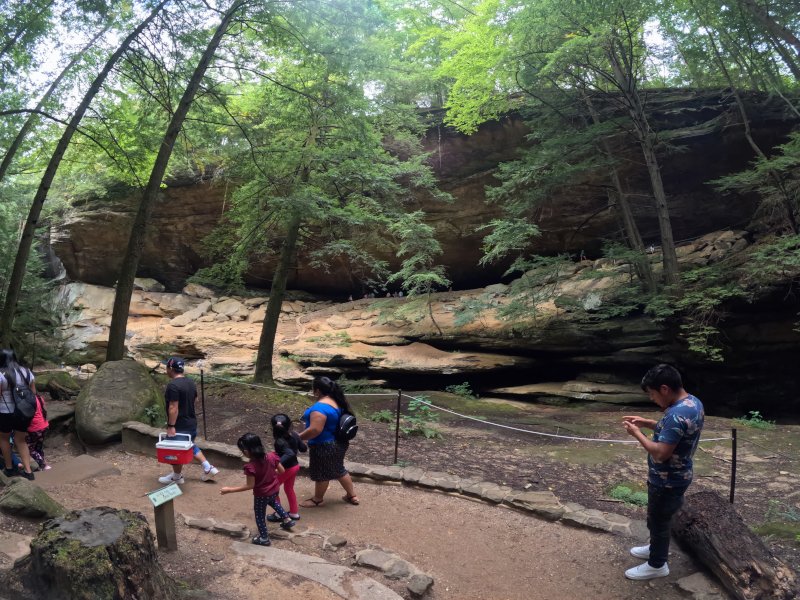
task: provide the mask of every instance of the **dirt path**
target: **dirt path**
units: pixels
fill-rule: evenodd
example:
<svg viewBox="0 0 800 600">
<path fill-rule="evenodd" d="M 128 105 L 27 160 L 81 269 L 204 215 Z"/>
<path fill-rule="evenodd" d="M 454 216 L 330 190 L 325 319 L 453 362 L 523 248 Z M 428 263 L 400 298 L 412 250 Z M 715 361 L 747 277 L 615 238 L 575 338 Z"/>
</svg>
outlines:
<svg viewBox="0 0 800 600">
<path fill-rule="evenodd" d="M 506 484 L 518 489 L 552 490 L 561 500 L 644 520 L 645 508 L 612 501 L 608 492 L 620 485 L 643 491 L 646 478 L 645 452 L 636 445 L 575 442 L 503 430 L 445 413 L 433 425 L 443 436 L 429 440 L 421 436 L 400 436 L 399 463 Z M 787 424 L 765 429 L 748 428 L 729 419 L 707 416 L 703 438 L 730 437 L 731 427 L 738 427 L 739 437 L 736 508 L 748 524 L 759 531 L 780 532 L 764 537 L 771 550 L 795 570 L 800 572 L 800 540 L 794 540 L 800 518 L 800 460 L 796 450 L 800 445 L 800 426 Z M 576 436 L 628 439 L 621 426 L 622 414 L 638 414 L 658 420 L 660 413 L 650 406 L 631 407 L 593 403 L 552 406 L 501 400 L 467 399 L 450 394 L 430 392 L 426 395 L 435 403 L 462 413 L 525 429 Z M 232 444 L 245 431 L 251 430 L 269 438 L 268 421 L 273 412 L 299 415 L 308 403 L 304 396 L 272 393 L 238 384 L 207 385 L 206 404 L 210 438 Z M 359 417 L 360 433 L 348 452 L 348 460 L 387 465 L 394 462 L 393 424 L 370 420 L 382 412 L 394 413 L 396 400 L 390 393 L 379 396 L 349 395 Z M 730 441 L 704 442 L 695 456 L 695 480 L 689 493 L 710 489 L 728 497 L 730 477 Z M 404 399 L 403 410 L 407 415 L 407 403 Z"/>
<path fill-rule="evenodd" d="M 597 600 L 684 599 L 674 581 L 697 570 L 686 558 L 676 553 L 670 563 L 673 575 L 654 584 L 632 582 L 625 579 L 622 571 L 638 562 L 628 555 L 629 540 L 542 521 L 522 513 L 461 498 L 399 486 L 357 484 L 362 506 L 354 507 L 341 502 L 339 488 L 331 488 L 324 508 L 302 510 L 301 526 L 307 530 L 337 533 L 349 541 L 339 552 L 322 551 L 317 537 L 273 541 L 276 547 L 318 555 L 351 567 L 355 552 L 366 547 L 380 547 L 397 554 L 433 576 L 436 582 L 430 599 L 520 600 L 593 598 Z M 229 538 L 180 525 L 178 529 L 179 552 L 159 554 L 168 572 L 192 586 L 229 600 L 264 598 L 280 593 L 283 597 L 325 600 L 336 597 L 326 589 L 293 576 L 256 569 L 231 553 Z M 57 486 L 50 494 L 69 508 L 104 505 L 141 511 L 152 522 L 153 509 L 144 494 L 158 487 L 157 476 L 165 470 L 153 460 L 124 453 L 117 446 L 92 453 L 98 458 L 115 465 L 122 474 Z M 184 495 L 176 500 L 176 512 L 242 523 L 254 528 L 250 496 L 244 493 L 220 496 L 218 487 L 240 483 L 241 474 L 223 470 L 214 484 L 199 481 L 199 466 L 188 469 Z M 0 525 L 33 533 L 36 525 L 0 517 Z M 297 484 L 300 497 L 311 494 L 311 483 L 303 477 Z M 55 449 L 51 454 L 55 470 L 69 457 Z M 375 577 L 402 594 L 404 585 Z"/>
</svg>

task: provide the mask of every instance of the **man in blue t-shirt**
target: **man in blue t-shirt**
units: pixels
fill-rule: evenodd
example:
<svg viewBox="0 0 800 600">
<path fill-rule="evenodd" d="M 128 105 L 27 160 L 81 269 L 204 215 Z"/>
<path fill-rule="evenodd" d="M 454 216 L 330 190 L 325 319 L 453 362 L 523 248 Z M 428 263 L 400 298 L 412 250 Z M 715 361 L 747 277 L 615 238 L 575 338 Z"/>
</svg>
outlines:
<svg viewBox="0 0 800 600">
<path fill-rule="evenodd" d="M 639 441 L 648 454 L 648 501 L 647 524 L 650 534 L 650 545 L 635 547 L 630 550 L 633 556 L 648 560 L 640 566 L 626 570 L 625 575 L 628 579 L 645 580 L 669 575 L 667 562 L 670 539 L 670 526 L 672 518 L 682 505 L 685 492 L 692 480 L 693 470 L 692 459 L 699 441 L 704 422 L 704 410 L 701 401 L 684 390 L 680 373 L 671 365 L 659 364 L 648 371 L 642 379 L 641 387 L 665 414 L 658 422 L 638 416 L 623 416 L 623 426 L 628 433 Z M 653 436 L 650 440 L 641 432 L 640 426 L 654 430 Z"/>
</svg>

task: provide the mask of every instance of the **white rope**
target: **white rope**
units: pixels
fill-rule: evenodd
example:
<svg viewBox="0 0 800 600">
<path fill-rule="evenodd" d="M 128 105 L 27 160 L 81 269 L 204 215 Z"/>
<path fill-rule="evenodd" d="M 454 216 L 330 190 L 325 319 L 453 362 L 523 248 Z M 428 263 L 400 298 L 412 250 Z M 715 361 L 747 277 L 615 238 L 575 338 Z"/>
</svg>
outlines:
<svg viewBox="0 0 800 600">
<path fill-rule="evenodd" d="M 401 394 L 401 396 L 417 401 L 439 411 L 446 412 L 470 420 L 493 426 L 520 432 L 547 437 L 579 441 L 630 444 L 638 444 L 638 440 L 629 440 L 593 438 L 574 436 L 567 436 L 535 431 L 496 423 L 475 417 L 459 413 L 436 405 L 417 397 Z M 307 395 L 307 392 L 298 391 L 285 388 L 280 388 L 252 383 L 247 383 L 221 377 L 209 375 L 205 375 L 206 378 L 257 388 L 266 389 L 302 395 Z M 385 392 L 377 392 L 373 393 L 358 393 L 348 394 L 348 396 L 389 396 L 394 397 L 395 393 Z M 701 439 L 701 442 L 705 442 L 729 440 L 731 436 L 717 438 Z"/>
<path fill-rule="evenodd" d="M 575 436 L 567 436 L 529 430 L 511 426 L 495 423 L 475 417 L 466 415 L 441 407 L 435 405 L 419 398 L 403 394 L 403 396 L 412 399 L 428 406 L 434 409 L 449 413 L 467 419 L 490 425 L 515 431 L 548 437 L 580 441 L 610 443 L 633 444 L 639 444 L 637 440 L 604 439 L 600 438 L 591 438 Z M 705 442 L 727 440 L 731 439 L 729 436 L 722 438 L 718 438 L 702 439 L 701 442 Z"/>
<path fill-rule="evenodd" d="M 298 391 L 286 388 L 281 388 L 252 383 L 248 383 L 211 375 L 204 375 L 205 378 L 209 379 L 213 379 L 230 383 L 242 385 L 250 387 L 273 390 L 288 393 L 307 395 L 307 392 Z"/>
</svg>

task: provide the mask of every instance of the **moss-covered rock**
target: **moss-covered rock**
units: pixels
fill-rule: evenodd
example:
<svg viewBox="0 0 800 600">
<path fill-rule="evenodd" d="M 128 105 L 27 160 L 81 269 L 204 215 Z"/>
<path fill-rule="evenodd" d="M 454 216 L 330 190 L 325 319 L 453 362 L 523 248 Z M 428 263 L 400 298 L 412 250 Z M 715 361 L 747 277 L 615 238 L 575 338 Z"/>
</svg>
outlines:
<svg viewBox="0 0 800 600">
<path fill-rule="evenodd" d="M 154 419 L 159 422 L 165 420 L 163 394 L 152 378 L 146 366 L 131 360 L 105 362 L 81 391 L 76 404 L 76 424 L 77 432 L 82 441 L 89 444 L 101 444 L 121 438 L 122 423 L 128 421 L 137 421 L 149 423 Z"/>
<path fill-rule="evenodd" d="M 31 543 L 31 554 L 17 563 L 17 578 L 24 584 L 24 592 L 27 597 L 40 599 L 101 600 L 158 600 L 177 597 L 176 587 L 157 561 L 157 556 L 152 534 L 143 515 L 105 507 L 100 507 L 71 512 L 44 524 L 40 533 Z"/>
<path fill-rule="evenodd" d="M 67 371 L 49 371 L 36 374 L 36 382 L 37 390 L 42 391 L 47 391 L 53 399 L 65 400 L 78 395 L 81 390 L 80 384 Z"/>
<path fill-rule="evenodd" d="M 0 497 L 0 510 L 8 514 L 36 518 L 53 518 L 64 514 L 65 508 L 53 499 L 39 487 L 26 479 L 15 478 L 9 480 Z"/>
</svg>

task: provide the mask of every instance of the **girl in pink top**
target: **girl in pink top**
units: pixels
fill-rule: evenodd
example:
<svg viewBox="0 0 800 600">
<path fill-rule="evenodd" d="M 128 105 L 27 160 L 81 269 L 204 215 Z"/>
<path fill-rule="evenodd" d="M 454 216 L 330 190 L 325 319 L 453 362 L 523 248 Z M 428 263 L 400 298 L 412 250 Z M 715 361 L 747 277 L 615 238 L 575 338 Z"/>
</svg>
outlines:
<svg viewBox="0 0 800 600">
<path fill-rule="evenodd" d="M 35 460 L 41 470 L 48 470 L 52 468 L 46 462 L 44 455 L 43 445 L 45 436 L 49 428 L 49 423 L 47 420 L 47 413 L 43 398 L 36 393 L 37 404 L 35 413 L 27 430 L 26 441 L 30 454 L 31 458 Z"/>
<path fill-rule="evenodd" d="M 289 530 L 295 525 L 295 521 L 290 518 L 282 507 L 278 496 L 280 486 L 278 475 L 284 472 L 284 468 L 281 464 L 278 456 L 273 453 L 267 455 L 260 439 L 256 434 L 248 433 L 238 439 L 237 445 L 249 462 L 245 464 L 244 471 L 246 478 L 246 485 L 234 487 L 222 487 L 219 492 L 223 494 L 252 490 L 254 497 L 254 512 L 259 534 L 251 540 L 253 544 L 265 546 L 271 545 L 266 524 L 266 506 L 272 507 L 282 521 L 280 525 L 282 529 Z"/>
</svg>

